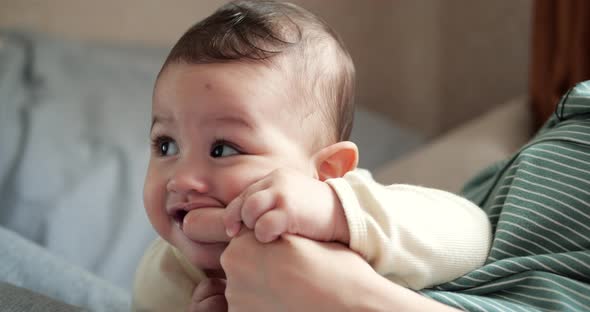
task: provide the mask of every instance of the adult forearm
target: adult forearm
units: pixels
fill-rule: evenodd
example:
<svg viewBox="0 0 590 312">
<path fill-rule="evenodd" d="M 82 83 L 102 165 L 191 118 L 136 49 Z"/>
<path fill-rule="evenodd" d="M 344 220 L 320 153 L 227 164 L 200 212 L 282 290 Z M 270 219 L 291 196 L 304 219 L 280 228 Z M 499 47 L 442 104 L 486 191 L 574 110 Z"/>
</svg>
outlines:
<svg viewBox="0 0 590 312">
<path fill-rule="evenodd" d="M 461 311 L 419 294 L 411 290 L 398 285 L 380 276 L 378 276 L 372 285 L 368 283 L 361 292 L 367 294 L 363 300 L 358 303 L 357 307 L 350 309 L 354 311 L 377 312 L 404 311 L 410 312 L 417 311 L 447 312 Z"/>
</svg>

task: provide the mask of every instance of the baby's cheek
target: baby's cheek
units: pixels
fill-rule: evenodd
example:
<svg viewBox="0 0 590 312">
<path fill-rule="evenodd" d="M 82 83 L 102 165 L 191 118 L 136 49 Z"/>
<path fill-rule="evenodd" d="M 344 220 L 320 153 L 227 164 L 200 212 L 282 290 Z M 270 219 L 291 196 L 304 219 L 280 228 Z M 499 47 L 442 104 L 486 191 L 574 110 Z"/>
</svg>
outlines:
<svg viewBox="0 0 590 312">
<path fill-rule="evenodd" d="M 228 204 L 235 198 L 241 194 L 245 189 L 246 185 L 239 184 L 234 181 L 230 181 L 226 186 L 224 189 L 224 194 L 223 196 L 225 200 L 226 204 Z"/>
<path fill-rule="evenodd" d="M 164 194 L 156 187 L 152 184 L 146 183 L 144 190 L 144 206 L 149 220 L 156 231 L 163 237 L 167 237 L 169 233 L 170 228 L 169 224 L 170 222 L 167 214 L 165 211 L 165 207 Z"/>
<path fill-rule="evenodd" d="M 223 179 L 219 180 L 224 182 L 219 187 L 223 195 L 222 196 L 226 204 L 229 204 L 229 202 L 238 196 L 248 188 L 249 186 L 258 181 L 268 174 L 267 171 L 263 171 L 252 168 L 251 170 L 240 170 L 237 175 L 235 171 L 233 174 L 229 174 Z"/>
<path fill-rule="evenodd" d="M 158 233 L 158 234 L 164 238 L 166 238 L 169 236 L 170 228 L 168 219 L 168 215 L 162 213 L 158 210 L 146 203 L 145 209 L 146 207 L 146 212 L 149 220 L 153 227 Z"/>
</svg>

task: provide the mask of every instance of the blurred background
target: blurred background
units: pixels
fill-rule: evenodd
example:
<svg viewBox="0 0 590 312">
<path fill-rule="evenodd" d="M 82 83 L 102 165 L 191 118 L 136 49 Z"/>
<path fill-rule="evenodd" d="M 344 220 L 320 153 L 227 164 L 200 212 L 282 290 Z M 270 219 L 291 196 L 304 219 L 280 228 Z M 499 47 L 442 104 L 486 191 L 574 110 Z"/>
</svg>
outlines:
<svg viewBox="0 0 590 312">
<path fill-rule="evenodd" d="M 347 0 L 296 0 L 295 2 L 321 16 L 343 37 L 351 52 L 358 71 L 358 86 L 357 103 L 374 111 L 382 113 L 392 120 L 427 137 L 432 137 L 527 91 L 527 82 L 532 6 L 532 0 L 471 1 L 467 0 L 437 1 L 429 0 L 362 1 Z M 132 0 L 77 1 L 73 0 L 41 1 L 26 0 L 17 1 L 1 0 L 0 26 L 34 30 L 74 39 L 141 44 L 165 47 L 170 47 L 188 27 L 211 13 L 227 0 L 174 1 Z"/>
<path fill-rule="evenodd" d="M 0 0 L 0 227 L 55 256 L 49 260 L 39 255 L 39 261 L 59 262 L 58 267 L 77 267 L 130 292 L 135 267 L 148 243 L 155 237 L 143 210 L 141 196 L 148 155 L 151 92 L 156 75 L 169 49 L 185 30 L 227 1 L 215 0 L 194 0 L 156 1 Z M 380 181 L 412 183 L 459 191 L 462 183 L 476 171 L 516 151 L 552 113 L 559 96 L 578 81 L 590 78 L 590 8 L 586 0 L 450 0 L 446 1 L 428 0 L 334 0 L 324 1 L 300 0 L 293 1 L 323 17 L 344 39 L 357 66 L 357 113 L 352 138 L 359 146 L 361 166 L 372 170 Z M 55 283 L 45 271 L 45 287 L 35 280 L 35 269 L 22 265 L 0 271 L 0 279 L 65 300 L 57 290 L 68 286 Z M 85 284 L 85 296 L 100 286 Z M 0 247 L 0 264 L 10 254 Z M 86 302 L 72 299 L 70 303 L 81 304 Z"/>
</svg>

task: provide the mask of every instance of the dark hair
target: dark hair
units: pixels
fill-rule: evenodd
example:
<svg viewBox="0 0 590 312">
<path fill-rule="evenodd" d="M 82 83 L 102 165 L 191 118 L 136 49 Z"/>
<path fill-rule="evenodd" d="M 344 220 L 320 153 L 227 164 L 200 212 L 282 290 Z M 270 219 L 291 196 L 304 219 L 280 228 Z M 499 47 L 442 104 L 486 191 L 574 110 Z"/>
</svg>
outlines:
<svg viewBox="0 0 590 312">
<path fill-rule="evenodd" d="M 308 11 L 290 3 L 265 0 L 240 0 L 231 2 L 221 7 L 211 15 L 193 26 L 179 39 L 170 52 L 161 70 L 160 75 L 168 65 L 177 63 L 200 64 L 241 61 L 272 63 L 278 55 L 289 55 L 295 60 L 296 71 L 289 71 L 294 75 L 293 80 L 303 84 L 307 111 L 303 116 L 309 116 L 316 112 L 320 113 L 319 123 L 333 129 L 331 138 L 318 138 L 322 145 L 335 140 L 340 141 L 349 139 L 354 113 L 354 86 L 355 72 L 352 60 L 339 36 L 322 20 Z"/>
</svg>

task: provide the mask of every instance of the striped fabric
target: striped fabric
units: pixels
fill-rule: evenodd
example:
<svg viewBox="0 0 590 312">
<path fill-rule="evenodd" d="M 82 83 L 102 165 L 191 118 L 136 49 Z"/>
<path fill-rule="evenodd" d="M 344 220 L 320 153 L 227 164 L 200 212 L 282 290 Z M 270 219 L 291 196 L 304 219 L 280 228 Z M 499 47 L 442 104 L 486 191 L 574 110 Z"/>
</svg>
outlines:
<svg viewBox="0 0 590 312">
<path fill-rule="evenodd" d="M 533 139 L 510 159 L 488 168 L 465 186 L 464 195 L 482 207 L 488 215 L 493 225 L 494 237 L 492 248 L 484 266 L 453 281 L 422 292 L 433 299 L 464 310 L 473 311 L 590 311 L 590 80 L 579 84 L 564 96 L 558 105 L 556 112 Z"/>
</svg>

